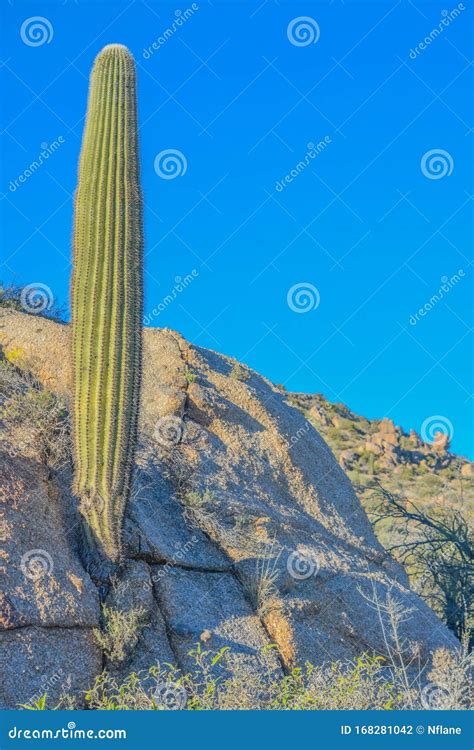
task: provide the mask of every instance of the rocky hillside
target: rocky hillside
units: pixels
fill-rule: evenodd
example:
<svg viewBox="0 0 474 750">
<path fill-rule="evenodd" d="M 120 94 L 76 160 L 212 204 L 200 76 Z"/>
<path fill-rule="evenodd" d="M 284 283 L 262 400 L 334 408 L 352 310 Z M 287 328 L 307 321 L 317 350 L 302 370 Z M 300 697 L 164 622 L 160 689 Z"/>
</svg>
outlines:
<svg viewBox="0 0 474 750">
<path fill-rule="evenodd" d="M 373 601 L 385 602 L 389 592 L 410 614 L 401 624 L 403 640 L 417 649 L 422 664 L 438 646 L 455 647 L 456 639 L 409 587 L 407 576 L 379 544 L 350 482 L 316 428 L 266 379 L 221 355 L 189 344 L 176 332 L 146 328 L 144 335 L 144 360 L 139 439 L 135 477 L 125 525 L 126 558 L 105 598 L 108 615 L 134 615 L 134 632 L 122 654 L 108 648 L 93 635 L 100 622 L 100 595 L 81 557 L 77 501 L 70 492 L 70 462 L 53 463 L 54 444 L 42 449 L 43 432 L 32 440 L 20 416 L 3 425 L 0 485 L 0 707 L 13 707 L 47 691 L 53 699 L 64 689 L 79 696 L 104 667 L 120 676 L 165 660 L 185 670 L 191 667 L 189 652 L 199 642 L 214 651 L 227 647 L 232 657 L 226 668 L 237 671 L 259 667 L 259 654 L 272 643 L 270 669 L 277 674 L 308 661 L 318 664 L 340 658 L 352 658 L 366 651 L 387 655 L 387 645 Z M 24 397 L 28 411 L 39 400 L 21 385 L 21 372 L 31 371 L 42 387 L 68 401 L 70 383 L 68 326 L 12 311 L 3 311 L 0 321 L 0 342 L 8 374 L 4 381 L 4 404 L 12 398 L 9 378 L 20 377 L 15 404 Z M 40 405 L 51 403 L 41 394 Z M 310 413 L 317 399 L 305 406 Z"/>
<path fill-rule="evenodd" d="M 418 505 L 421 509 L 433 511 L 442 506 L 461 509 L 467 517 L 472 517 L 474 506 L 474 463 L 450 452 L 449 437 L 441 432 L 434 433 L 432 442 L 425 442 L 413 429 L 407 434 L 390 419 L 372 420 L 359 416 L 342 403 L 331 403 L 321 394 L 312 395 L 293 393 L 287 395 L 289 402 L 300 410 L 315 427 L 330 447 L 338 461 L 349 477 L 364 507 L 369 513 L 373 505 L 373 490 L 378 481 L 384 488 Z"/>
</svg>

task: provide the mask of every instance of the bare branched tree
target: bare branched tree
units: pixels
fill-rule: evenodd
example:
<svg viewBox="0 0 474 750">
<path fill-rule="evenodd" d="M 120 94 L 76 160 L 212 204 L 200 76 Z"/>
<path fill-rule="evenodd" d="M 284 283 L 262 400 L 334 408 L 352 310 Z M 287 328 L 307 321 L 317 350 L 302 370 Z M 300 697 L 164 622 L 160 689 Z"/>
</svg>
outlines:
<svg viewBox="0 0 474 750">
<path fill-rule="evenodd" d="M 375 510 L 370 514 L 374 525 L 391 518 L 397 521 L 397 541 L 388 549 L 406 568 L 416 582 L 420 594 L 441 617 L 458 638 L 472 648 L 474 643 L 474 536 L 464 515 L 456 509 L 440 509 L 436 515 L 420 509 L 413 501 L 400 498 L 378 485 L 374 495 L 376 501 Z"/>
</svg>

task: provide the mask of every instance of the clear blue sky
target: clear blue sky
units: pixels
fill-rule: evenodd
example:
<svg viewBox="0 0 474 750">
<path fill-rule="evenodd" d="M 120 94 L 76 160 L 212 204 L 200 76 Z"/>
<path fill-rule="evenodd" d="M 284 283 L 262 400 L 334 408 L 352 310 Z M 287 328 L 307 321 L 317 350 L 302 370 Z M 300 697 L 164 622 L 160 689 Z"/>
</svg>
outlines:
<svg viewBox="0 0 474 750">
<path fill-rule="evenodd" d="M 38 282 L 49 285 L 58 303 L 68 303 L 71 250 L 72 201 L 87 98 L 88 78 L 94 58 L 104 44 L 118 42 L 128 45 L 138 63 L 139 110 L 146 235 L 146 314 L 174 290 L 176 277 L 197 276 L 151 324 L 175 328 L 192 341 L 236 357 L 290 390 L 320 392 L 373 419 L 389 415 L 397 424 L 420 431 L 424 420 L 439 414 L 454 432 L 453 449 L 472 457 L 472 340 L 472 269 L 468 258 L 472 244 L 472 121 L 472 10 L 462 10 L 422 49 L 414 50 L 456 5 L 417 1 L 364 2 L 202 1 L 151 55 L 143 54 L 176 20 L 176 4 L 167 2 L 2 2 L 3 121 L 2 222 L 3 230 L 1 279 L 23 284 Z M 154 169 L 155 156 L 165 149 L 179 150 L 188 161 L 185 174 L 165 181 Z M 319 306 L 301 315 L 287 303 L 288 289 L 299 283 L 312 284 L 319 292 Z M 51 144 L 61 136 L 65 140 L 47 161 L 13 191 L 9 185 L 38 157 L 43 144 Z M 317 143 L 327 136 L 329 143 L 282 191 L 274 187 L 307 155 L 308 143 Z M 23 22 L 35 15 L 47 19 L 43 44 L 25 44 L 20 33 Z M 298 16 L 310 16 L 316 43 L 297 45 L 287 26 Z M 449 174 L 433 180 L 421 170 L 422 156 L 433 149 L 448 153 L 441 157 Z M 463 274 L 415 325 L 409 319 L 438 292 L 443 279 L 463 270 Z M 193 4 L 179 5 L 182 15 Z"/>
</svg>

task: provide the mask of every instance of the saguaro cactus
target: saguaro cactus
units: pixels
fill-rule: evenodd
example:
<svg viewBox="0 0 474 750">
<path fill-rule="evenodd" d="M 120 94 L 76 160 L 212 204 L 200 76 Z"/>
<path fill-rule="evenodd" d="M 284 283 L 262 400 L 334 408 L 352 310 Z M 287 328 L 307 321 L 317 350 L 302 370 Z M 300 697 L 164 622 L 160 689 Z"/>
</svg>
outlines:
<svg viewBox="0 0 474 750">
<path fill-rule="evenodd" d="M 74 265 L 72 286 L 73 378 L 74 399 L 73 412 L 74 458 L 75 467 L 74 491 L 81 499 L 81 509 L 88 542 L 113 563 L 120 559 L 122 522 L 129 490 L 137 425 L 141 359 L 142 283 L 142 209 L 139 173 L 135 66 L 130 52 L 121 45 L 108 45 L 96 58 L 91 76 L 87 116 L 80 159 L 78 185 L 75 200 L 74 236 Z"/>
</svg>

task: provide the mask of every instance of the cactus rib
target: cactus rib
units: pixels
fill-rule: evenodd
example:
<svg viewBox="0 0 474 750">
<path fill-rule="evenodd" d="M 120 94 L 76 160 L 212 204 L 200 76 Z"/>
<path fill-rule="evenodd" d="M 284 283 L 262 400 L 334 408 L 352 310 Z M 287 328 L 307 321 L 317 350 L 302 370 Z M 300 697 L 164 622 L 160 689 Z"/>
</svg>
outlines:
<svg viewBox="0 0 474 750">
<path fill-rule="evenodd" d="M 91 76 L 87 116 L 80 160 L 78 185 L 75 200 L 74 241 L 74 264 L 72 286 L 74 456 L 75 462 L 74 492 L 81 497 L 81 511 L 86 520 L 88 536 L 106 557 L 115 562 L 120 559 L 122 521 L 129 490 L 136 438 L 141 361 L 142 277 L 143 250 L 142 209 L 139 172 L 135 67 L 131 53 L 122 45 L 108 45 L 96 58 Z"/>
</svg>

